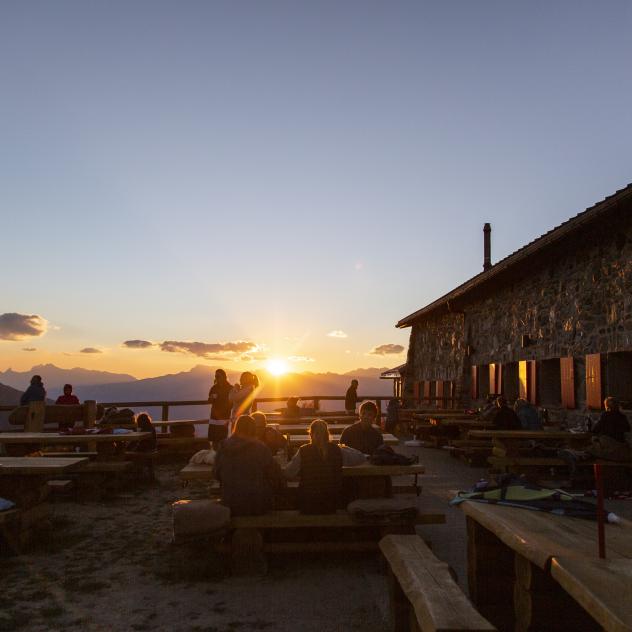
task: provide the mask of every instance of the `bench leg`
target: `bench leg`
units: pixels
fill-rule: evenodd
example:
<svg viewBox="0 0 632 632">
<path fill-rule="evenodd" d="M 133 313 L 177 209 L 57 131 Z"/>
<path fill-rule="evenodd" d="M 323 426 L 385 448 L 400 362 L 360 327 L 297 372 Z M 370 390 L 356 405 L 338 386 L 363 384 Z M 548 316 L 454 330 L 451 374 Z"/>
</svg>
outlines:
<svg viewBox="0 0 632 632">
<path fill-rule="evenodd" d="M 235 529 L 232 537 L 231 558 L 231 567 L 233 575 L 254 575 L 265 574 L 267 571 L 267 563 L 263 549 L 263 538 L 259 530 L 250 528 Z"/>
<path fill-rule="evenodd" d="M 393 622 L 393 632 L 407 632 L 411 629 L 410 625 L 411 617 L 414 618 L 414 611 L 411 607 L 410 603 L 401 588 L 398 581 L 391 568 L 389 566 L 388 577 L 389 599 L 391 607 L 391 611 Z"/>
</svg>

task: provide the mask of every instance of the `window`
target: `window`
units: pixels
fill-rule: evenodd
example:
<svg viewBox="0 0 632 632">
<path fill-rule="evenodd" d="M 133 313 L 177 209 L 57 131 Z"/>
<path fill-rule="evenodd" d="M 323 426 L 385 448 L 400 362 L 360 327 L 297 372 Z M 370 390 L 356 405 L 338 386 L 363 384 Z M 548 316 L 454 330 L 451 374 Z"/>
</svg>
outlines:
<svg viewBox="0 0 632 632">
<path fill-rule="evenodd" d="M 559 358 L 549 359 L 540 361 L 539 365 L 539 377 L 537 385 L 537 400 L 544 406 L 561 406 L 562 402 L 561 393 L 562 389 L 561 374 L 561 367 Z"/>
</svg>

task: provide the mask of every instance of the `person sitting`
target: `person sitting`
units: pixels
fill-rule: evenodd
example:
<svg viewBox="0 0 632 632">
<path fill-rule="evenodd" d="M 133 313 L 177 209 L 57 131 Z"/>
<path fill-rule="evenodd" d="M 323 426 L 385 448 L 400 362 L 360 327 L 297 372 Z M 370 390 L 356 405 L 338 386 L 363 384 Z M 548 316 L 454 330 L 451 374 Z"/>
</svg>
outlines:
<svg viewBox="0 0 632 632">
<path fill-rule="evenodd" d="M 526 400 L 519 397 L 514 404 L 514 410 L 520 421 L 522 430 L 536 431 L 542 430 L 542 421 L 535 406 Z"/>
<path fill-rule="evenodd" d="M 592 430 L 594 436 L 590 445 L 587 450 L 588 455 L 597 458 L 621 462 L 630 461 L 632 457 L 632 451 L 626 440 L 626 433 L 630 433 L 630 425 L 628 419 L 620 410 L 619 401 L 614 397 L 605 397 L 604 404 L 605 410 Z"/>
<path fill-rule="evenodd" d="M 304 514 L 320 514 L 333 513 L 343 505 L 343 487 L 342 478 L 343 452 L 339 446 L 331 442 L 328 425 L 323 419 L 316 419 L 309 426 L 310 443 L 301 446 L 295 456 L 286 467 L 284 471 L 287 478 L 299 477 L 298 501 L 299 511 Z"/>
<path fill-rule="evenodd" d="M 260 441 L 256 439 L 256 430 L 255 421 L 250 415 L 242 415 L 237 420 L 233 434 L 221 443 L 214 465 L 214 476 L 221 484 L 221 503 L 230 508 L 233 515 L 261 515 L 273 507 L 273 491 L 282 484 L 283 474 L 279 465 L 275 462 L 269 449 Z"/>
<path fill-rule="evenodd" d="M 479 409 L 479 417 L 483 420 L 492 420 L 495 414 L 497 409 L 496 404 L 496 400 L 498 396 L 491 393 L 487 395 L 485 405 Z"/>
<path fill-rule="evenodd" d="M 522 426 L 520 420 L 514 411 L 508 406 L 504 397 L 499 395 L 496 400 L 496 413 L 493 418 L 494 428 L 496 430 L 521 430 Z"/>
<path fill-rule="evenodd" d="M 63 388 L 63 394 L 58 397 L 55 403 L 57 405 L 78 405 L 80 404 L 79 400 L 76 395 L 72 394 L 73 388 L 71 384 L 65 384 Z"/>
<path fill-rule="evenodd" d="M 262 412 L 257 411 L 251 414 L 251 417 L 255 420 L 256 434 L 256 438 L 267 446 L 273 456 L 280 450 L 287 450 L 288 445 L 284 436 L 276 429 L 267 425 L 266 415 Z"/>
<path fill-rule="evenodd" d="M 298 404 L 299 398 L 295 397 L 288 398 L 285 410 L 283 412 L 283 416 L 289 418 L 297 418 L 301 417 L 302 411 Z"/>
<path fill-rule="evenodd" d="M 20 398 L 20 405 L 28 405 L 29 402 L 40 401 L 45 401 L 46 393 L 42 379 L 40 375 L 33 375 L 30 381 L 30 385 Z"/>
<path fill-rule="evenodd" d="M 136 418 L 136 422 L 139 432 L 148 432 L 152 433 L 152 436 L 137 442 L 133 446 L 132 451 L 143 452 L 154 452 L 157 448 L 157 442 L 156 431 L 152 421 L 151 416 L 147 413 L 139 413 Z"/>
<path fill-rule="evenodd" d="M 365 454 L 371 455 L 383 441 L 382 434 L 378 428 L 374 427 L 377 417 L 378 412 L 376 404 L 370 401 L 362 403 L 359 410 L 360 420 L 344 429 L 340 438 L 340 443 L 356 449 Z"/>
</svg>

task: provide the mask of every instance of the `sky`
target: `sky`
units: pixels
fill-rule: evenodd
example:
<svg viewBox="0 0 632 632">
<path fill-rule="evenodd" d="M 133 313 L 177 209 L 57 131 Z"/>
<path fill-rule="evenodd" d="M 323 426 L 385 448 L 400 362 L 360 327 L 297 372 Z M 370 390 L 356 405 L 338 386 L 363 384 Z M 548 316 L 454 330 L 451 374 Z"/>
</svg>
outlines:
<svg viewBox="0 0 632 632">
<path fill-rule="evenodd" d="M 568 1 L 314 2 L 172 1 L 0 2 L 0 212 L 2 285 L 0 295 L 0 369 L 25 370 L 38 363 L 124 372 L 141 377 L 181 371 L 204 362 L 233 369 L 258 369 L 274 358 L 295 371 L 348 371 L 358 367 L 397 366 L 405 361 L 410 329 L 397 330 L 394 324 L 482 270 L 482 225 L 491 222 L 493 262 L 632 181 L 629 147 L 632 143 L 632 3 Z"/>
</svg>

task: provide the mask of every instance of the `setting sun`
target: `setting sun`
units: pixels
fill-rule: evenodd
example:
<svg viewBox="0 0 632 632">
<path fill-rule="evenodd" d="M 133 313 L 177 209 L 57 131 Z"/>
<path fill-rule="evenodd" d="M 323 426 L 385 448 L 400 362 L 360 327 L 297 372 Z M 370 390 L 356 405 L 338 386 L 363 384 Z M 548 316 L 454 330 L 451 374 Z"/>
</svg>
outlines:
<svg viewBox="0 0 632 632">
<path fill-rule="evenodd" d="M 266 365 L 266 369 L 273 375 L 278 376 L 285 374 L 288 370 L 287 364 L 284 360 L 277 358 L 273 358 L 268 361 Z"/>
</svg>

